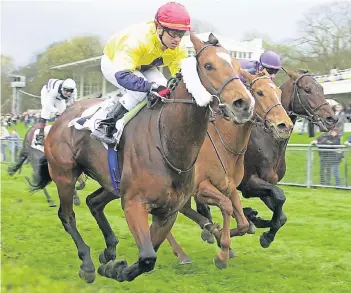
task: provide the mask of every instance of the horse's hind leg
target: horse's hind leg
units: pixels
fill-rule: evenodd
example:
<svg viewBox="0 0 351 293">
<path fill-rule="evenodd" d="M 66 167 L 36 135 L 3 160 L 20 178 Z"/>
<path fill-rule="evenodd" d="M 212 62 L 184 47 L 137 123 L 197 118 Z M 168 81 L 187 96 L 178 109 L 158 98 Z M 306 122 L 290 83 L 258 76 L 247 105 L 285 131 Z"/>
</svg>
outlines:
<svg viewBox="0 0 351 293">
<path fill-rule="evenodd" d="M 72 178 L 68 178 L 63 175 L 56 177 L 60 179 L 54 181 L 56 182 L 60 200 L 60 205 L 58 215 L 66 232 L 70 234 L 72 238 L 75 243 L 78 250 L 78 257 L 82 260 L 82 264 L 80 267 L 79 276 L 87 282 L 92 283 L 95 279 L 95 268 L 90 255 L 90 248 L 85 243 L 77 229 L 76 224 L 75 214 L 73 210 L 73 201 L 74 187 L 75 180 Z M 55 178 L 55 176 L 51 177 Z"/>
<path fill-rule="evenodd" d="M 188 255 L 184 252 L 182 248 L 176 241 L 171 232 L 170 232 L 167 237 L 167 240 L 171 246 L 174 254 L 178 257 L 179 263 L 180 264 L 188 264 L 192 263 L 192 262 Z"/>
<path fill-rule="evenodd" d="M 198 212 L 192 209 L 191 204 L 191 198 L 190 198 L 180 211 L 184 215 L 198 224 L 202 230 L 201 237 L 205 242 L 212 244 L 214 243 L 214 238 L 213 234 L 209 231 L 213 227 L 212 218 L 210 219 Z M 198 201 L 196 197 L 197 206 L 200 207 L 204 206 L 206 211 L 206 205 L 205 205 Z"/>
<path fill-rule="evenodd" d="M 51 198 L 46 188 L 44 186 L 43 191 L 46 197 L 48 204 L 49 202 L 49 207 L 56 207 L 56 204 L 55 203 Z"/>
<path fill-rule="evenodd" d="M 111 201 L 117 198 L 113 193 L 107 191 L 102 188 L 100 188 L 86 198 L 86 202 L 99 227 L 103 234 L 105 240 L 106 246 L 105 250 L 99 255 L 99 260 L 102 265 L 112 260 L 116 260 L 116 247 L 119 241 L 116 236 L 112 230 L 110 225 L 104 213 L 104 209 L 107 204 Z"/>
<path fill-rule="evenodd" d="M 79 184 L 80 185 L 76 186 L 76 189 L 77 191 L 82 190 L 85 188 L 86 184 L 85 181 L 87 180 L 84 180 L 83 175 L 82 173 L 81 177 L 80 175 L 77 180 Z"/>
<path fill-rule="evenodd" d="M 75 206 L 80 206 L 81 202 L 78 194 L 75 188 L 73 198 L 73 202 Z"/>
<path fill-rule="evenodd" d="M 18 158 L 17 159 L 15 164 L 8 167 L 8 175 L 12 176 L 13 175 L 19 170 L 27 158 L 27 154 L 26 156 L 22 150 Z"/>
</svg>

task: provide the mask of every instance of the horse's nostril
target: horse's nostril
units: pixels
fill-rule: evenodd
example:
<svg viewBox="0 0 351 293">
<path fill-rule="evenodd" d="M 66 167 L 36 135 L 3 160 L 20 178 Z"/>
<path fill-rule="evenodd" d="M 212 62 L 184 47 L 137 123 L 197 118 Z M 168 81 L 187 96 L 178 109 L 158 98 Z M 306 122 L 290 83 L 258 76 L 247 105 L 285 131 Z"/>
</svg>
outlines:
<svg viewBox="0 0 351 293">
<path fill-rule="evenodd" d="M 288 126 L 284 123 L 279 123 L 277 126 L 277 128 L 281 131 L 288 131 L 289 130 Z"/>
<path fill-rule="evenodd" d="M 233 106 L 238 109 L 243 111 L 247 111 L 249 107 L 249 104 L 247 102 L 242 99 L 239 99 L 233 102 Z"/>
</svg>

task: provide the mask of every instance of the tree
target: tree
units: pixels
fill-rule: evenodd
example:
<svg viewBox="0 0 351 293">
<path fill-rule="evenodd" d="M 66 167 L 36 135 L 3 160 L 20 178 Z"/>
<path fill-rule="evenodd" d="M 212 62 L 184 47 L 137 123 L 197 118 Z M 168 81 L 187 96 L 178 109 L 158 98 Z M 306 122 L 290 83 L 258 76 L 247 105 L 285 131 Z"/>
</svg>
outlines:
<svg viewBox="0 0 351 293">
<path fill-rule="evenodd" d="M 335 2 L 335 3 L 317 6 L 310 10 L 299 23 L 299 27 L 301 32 L 301 37 L 296 40 L 297 45 L 304 51 L 303 56 L 311 58 L 310 63 L 311 68 L 320 73 L 324 73 L 335 67 L 342 69 L 351 67 L 351 2 Z"/>
<path fill-rule="evenodd" d="M 12 104 L 11 105 L 12 97 L 12 91 L 10 85 L 10 84 L 12 80 L 9 74 L 11 74 L 14 69 L 13 58 L 10 56 L 5 55 L 1 55 L 1 112 L 3 113 L 10 112 Z"/>
</svg>

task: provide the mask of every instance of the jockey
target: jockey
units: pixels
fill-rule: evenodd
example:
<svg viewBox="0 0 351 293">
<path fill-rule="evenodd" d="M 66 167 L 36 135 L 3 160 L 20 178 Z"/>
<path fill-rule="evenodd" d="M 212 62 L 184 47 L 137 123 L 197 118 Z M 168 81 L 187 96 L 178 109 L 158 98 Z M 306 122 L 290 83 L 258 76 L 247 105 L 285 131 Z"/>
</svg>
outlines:
<svg viewBox="0 0 351 293">
<path fill-rule="evenodd" d="M 47 83 L 43 87 L 41 91 L 41 102 L 42 108 L 40 117 L 39 122 L 39 133 L 36 137 L 36 145 L 44 145 L 44 131 L 45 125 L 47 120 L 51 118 L 53 113 L 57 116 L 62 114 L 66 108 L 67 104 L 69 105 L 73 104 L 77 96 L 76 83 L 73 79 L 69 79 L 64 80 L 54 79 L 49 79 Z"/>
<path fill-rule="evenodd" d="M 276 75 L 282 67 L 280 58 L 278 54 L 272 51 L 266 51 L 260 56 L 260 60 L 259 61 L 243 59 L 238 59 L 241 65 L 241 68 L 249 72 L 250 74 L 255 75 L 264 69 L 267 71 L 271 78 L 272 79 L 274 79 Z"/>
<path fill-rule="evenodd" d="M 123 115 L 145 99 L 149 92 L 153 91 L 164 97 L 168 95 L 170 91 L 166 86 L 168 81 L 156 67 L 163 67 L 168 66 L 171 75 L 175 76 L 180 70 L 181 61 L 188 56 L 186 48 L 180 45 L 181 40 L 185 33 L 190 30 L 190 17 L 183 5 L 175 2 L 169 2 L 160 7 L 156 13 L 154 21 L 144 23 L 127 28 L 111 37 L 107 42 L 104 49 L 104 54 L 101 60 L 101 69 L 104 76 L 107 80 L 117 87 L 126 90 L 126 93 L 118 100 L 113 108 L 109 112 L 106 119 L 101 121 L 96 130 L 91 133 L 91 137 L 106 143 L 111 144 L 116 142 L 113 136 L 116 121 L 123 117 Z"/>
</svg>

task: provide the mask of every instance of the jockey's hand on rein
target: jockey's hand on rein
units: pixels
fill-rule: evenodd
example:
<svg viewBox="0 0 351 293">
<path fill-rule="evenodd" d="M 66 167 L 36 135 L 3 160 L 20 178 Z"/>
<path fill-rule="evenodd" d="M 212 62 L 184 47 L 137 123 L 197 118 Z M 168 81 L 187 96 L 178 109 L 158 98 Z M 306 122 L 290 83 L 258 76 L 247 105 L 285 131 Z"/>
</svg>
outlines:
<svg viewBox="0 0 351 293">
<path fill-rule="evenodd" d="M 170 92 L 170 88 L 166 87 L 162 85 L 160 85 L 153 83 L 151 89 L 150 93 L 154 92 L 161 96 L 161 97 L 165 97 L 169 96 Z"/>
</svg>

